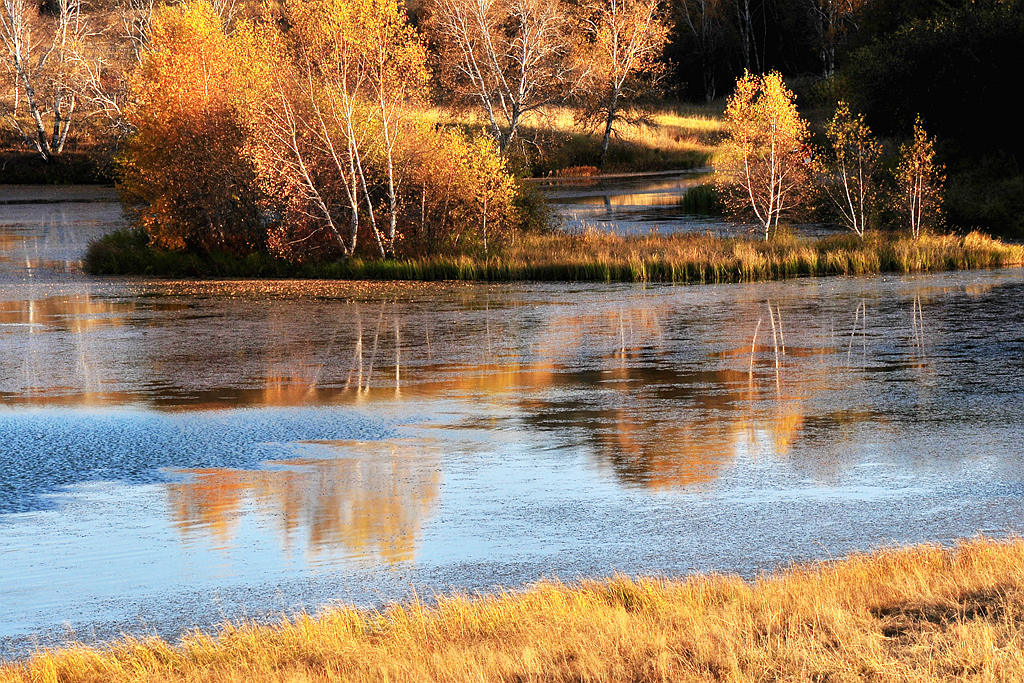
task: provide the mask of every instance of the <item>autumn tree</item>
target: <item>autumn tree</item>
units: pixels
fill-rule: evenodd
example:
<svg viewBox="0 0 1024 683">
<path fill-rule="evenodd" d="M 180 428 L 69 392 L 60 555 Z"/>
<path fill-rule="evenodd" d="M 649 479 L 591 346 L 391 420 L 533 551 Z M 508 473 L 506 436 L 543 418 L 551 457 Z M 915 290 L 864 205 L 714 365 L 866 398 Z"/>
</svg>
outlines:
<svg viewBox="0 0 1024 683">
<path fill-rule="evenodd" d="M 278 239 L 279 246 L 312 239 L 322 230 L 331 235 L 343 255 L 351 255 L 356 250 L 364 217 L 381 256 L 392 257 L 396 255 L 403 183 L 414 165 L 402 157 L 408 137 L 418 133 L 413 107 L 425 100 L 427 81 L 424 46 L 408 22 L 402 5 L 394 0 L 296 0 L 285 5 L 291 27 L 289 55 L 274 57 L 277 66 L 270 75 L 271 88 L 258 106 L 253 121 L 254 159 L 269 190 L 291 208 L 283 228 L 296 234 Z"/>
<path fill-rule="evenodd" d="M 461 196 L 467 205 L 467 224 L 477 227 L 476 233 L 480 238 L 485 256 L 489 255 L 491 246 L 506 235 L 513 221 L 512 210 L 516 192 L 513 180 L 505 170 L 505 160 L 499 155 L 494 141 L 481 136 L 468 141 L 461 157 L 464 180 Z"/>
<path fill-rule="evenodd" d="M 578 58 L 578 40 L 566 9 L 559 0 L 431 0 L 428 26 L 440 49 L 441 69 L 447 85 L 465 102 L 481 108 L 503 154 L 516 137 L 525 116 L 551 103 L 564 101 L 576 91 L 585 70 Z"/>
<path fill-rule="evenodd" d="M 899 153 L 899 161 L 895 172 L 896 190 L 895 208 L 902 211 L 907 218 L 910 231 L 913 237 L 917 238 L 924 232 L 938 224 L 941 218 L 943 184 L 945 180 L 944 167 L 936 161 L 934 141 L 927 133 L 919 116 L 915 121 L 912 140 L 900 146 Z"/>
<path fill-rule="evenodd" d="M 285 212 L 275 230 L 273 244 L 280 255 L 286 256 L 311 252 L 327 238 L 346 257 L 357 249 L 364 216 L 382 257 L 385 251 L 376 219 L 377 202 L 372 196 L 366 165 L 373 136 L 371 129 L 372 109 L 368 91 L 368 75 L 361 24 L 371 18 L 366 16 L 367 2 L 297 1 L 286 4 L 286 17 L 292 28 L 288 46 L 279 35 L 275 49 L 263 51 L 276 65 L 261 90 L 249 117 L 251 152 L 263 188 L 283 205 Z"/>
<path fill-rule="evenodd" d="M 132 94 L 130 81 L 135 70 L 141 63 L 148 47 L 154 13 L 158 5 L 157 0 L 115 0 L 113 10 L 98 13 L 98 19 L 91 31 L 86 49 L 76 51 L 74 58 L 78 66 L 78 92 L 88 116 L 101 126 L 115 143 L 133 131 L 125 114 Z M 220 13 L 220 4 L 213 6 Z"/>
<path fill-rule="evenodd" d="M 78 99 L 75 85 L 78 61 L 74 58 L 89 35 L 82 16 L 80 0 L 55 0 L 55 13 L 51 16 L 42 14 L 36 0 L 0 0 L 0 64 L 14 94 L 13 100 L 0 103 L 0 113 L 28 147 L 35 150 L 44 160 L 49 161 L 63 152 L 74 122 Z"/>
<path fill-rule="evenodd" d="M 395 166 L 396 146 L 402 136 L 412 134 L 414 126 L 410 120 L 410 107 L 425 101 L 428 76 L 426 66 L 426 51 L 418 35 L 409 24 L 403 5 L 396 0 L 371 0 L 369 13 L 373 20 L 362 27 L 367 33 L 364 45 L 369 87 L 378 117 L 381 143 L 380 147 L 387 185 L 388 220 L 385 239 L 385 256 L 394 257 L 397 232 L 399 185 L 402 179 Z"/>
<path fill-rule="evenodd" d="M 244 252 L 262 247 L 264 218 L 259 194 L 255 190 L 252 165 L 244 153 L 246 130 L 239 117 L 237 104 L 242 93 L 251 86 L 240 69 L 235 40 L 225 32 L 221 16 L 208 2 L 202 1 L 158 10 L 153 19 L 149 43 L 131 80 L 132 102 L 125 115 L 135 132 L 125 146 L 121 192 L 156 245 L 174 249 L 227 249 Z"/>
<path fill-rule="evenodd" d="M 869 226 L 869 220 L 878 199 L 877 182 L 878 165 L 882 150 L 881 145 L 873 135 L 862 114 L 853 114 L 846 102 L 840 101 L 833 116 L 826 126 L 826 134 L 830 147 L 827 158 L 819 165 L 822 190 L 839 212 L 843 222 L 848 228 L 862 238 Z"/>
<path fill-rule="evenodd" d="M 799 204 L 804 197 L 808 183 L 810 152 L 807 144 L 809 137 L 808 127 L 797 111 L 794 94 L 789 90 L 778 71 L 759 76 L 748 72 L 737 81 L 735 91 L 728 101 L 724 118 L 728 134 L 715 161 L 715 181 L 728 208 L 736 215 L 755 218 L 767 241 L 777 229 L 780 218 Z"/>
<path fill-rule="evenodd" d="M 599 166 L 603 166 L 615 124 L 622 116 L 622 101 L 635 94 L 646 75 L 648 84 L 662 74 L 664 67 L 661 56 L 668 39 L 669 27 L 665 12 L 661 8 L 661 0 L 596 0 L 588 6 L 585 23 L 593 43 L 591 47 L 593 58 L 590 62 L 592 86 L 584 99 L 588 116 L 600 121 L 603 131 Z"/>
<path fill-rule="evenodd" d="M 481 249 L 485 254 L 515 231 L 515 185 L 493 140 L 486 136 L 470 139 L 455 131 L 437 130 L 422 113 L 428 87 L 424 48 L 398 0 L 289 0 L 283 8 L 284 31 L 276 22 L 228 21 L 207 2 L 157 10 L 140 64 L 132 79 L 132 98 L 126 114 L 134 131 L 124 151 L 122 190 L 155 244 L 164 248 L 203 250 L 264 251 L 288 260 L 336 258 L 371 252 L 383 258 L 427 252 Z"/>
<path fill-rule="evenodd" d="M 468 136 L 458 129 L 447 129 L 436 133 L 426 132 L 417 138 L 420 144 L 416 174 L 409 182 L 409 188 L 415 191 L 415 201 L 410 201 L 409 228 L 406 241 L 418 243 L 411 246 L 423 252 L 438 253 L 462 253 L 478 251 L 486 255 L 498 247 L 506 245 L 514 239 L 518 218 L 515 209 L 517 190 L 515 180 L 506 168 L 507 159 L 499 154 L 497 144 L 489 134 Z"/>
</svg>

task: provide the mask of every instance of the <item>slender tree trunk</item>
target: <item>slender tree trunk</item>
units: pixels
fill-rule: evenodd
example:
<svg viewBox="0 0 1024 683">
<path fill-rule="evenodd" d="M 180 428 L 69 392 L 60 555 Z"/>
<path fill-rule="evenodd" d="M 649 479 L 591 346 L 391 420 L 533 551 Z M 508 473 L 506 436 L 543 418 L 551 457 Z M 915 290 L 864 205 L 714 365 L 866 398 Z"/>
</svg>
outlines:
<svg viewBox="0 0 1024 683">
<path fill-rule="evenodd" d="M 391 150 L 389 147 L 387 158 L 388 191 L 389 197 L 389 218 L 387 248 L 387 258 L 395 258 L 396 254 L 395 249 L 395 243 L 397 231 L 397 197 L 394 179 L 394 170 Z"/>
<path fill-rule="evenodd" d="M 702 68 L 704 84 L 704 94 L 706 103 L 710 104 L 714 100 L 716 93 L 715 80 L 714 76 L 715 68 L 714 62 L 702 51 Z"/>
<path fill-rule="evenodd" d="M 612 133 L 617 115 L 619 93 L 616 89 L 612 94 L 607 113 L 599 161 L 599 167 L 603 168 L 605 163 Z"/>
<path fill-rule="evenodd" d="M 488 247 L 488 231 L 487 218 L 488 202 L 485 194 L 482 217 L 483 239 L 485 254 L 485 258 L 489 256 Z"/>
<path fill-rule="evenodd" d="M 17 69 L 22 81 L 28 107 L 32 115 L 35 125 L 37 138 L 35 144 L 37 150 L 45 161 L 50 161 L 52 157 L 52 152 L 43 121 L 37 104 L 35 91 L 30 79 L 26 71 L 22 66 L 18 65 Z"/>
</svg>

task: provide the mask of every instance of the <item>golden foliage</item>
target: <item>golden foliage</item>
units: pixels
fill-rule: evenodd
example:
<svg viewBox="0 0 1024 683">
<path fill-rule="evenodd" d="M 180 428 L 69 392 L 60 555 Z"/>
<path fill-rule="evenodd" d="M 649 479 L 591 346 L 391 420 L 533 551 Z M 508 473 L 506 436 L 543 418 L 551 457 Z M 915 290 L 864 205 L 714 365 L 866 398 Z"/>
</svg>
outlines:
<svg viewBox="0 0 1024 683">
<path fill-rule="evenodd" d="M 122 194 L 129 203 L 139 206 L 138 219 L 154 243 L 164 248 L 227 249 L 245 251 L 259 247 L 259 200 L 253 190 L 250 164 L 243 154 L 246 133 L 237 114 L 236 103 L 247 85 L 234 40 L 226 34 L 220 16 L 206 0 L 194 3 L 162 8 L 155 12 L 150 33 L 150 45 L 131 81 L 135 101 L 125 114 L 136 132 L 127 144 L 123 160 Z"/>
<path fill-rule="evenodd" d="M 444 250 L 474 241 L 462 237 L 477 234 L 483 251 L 512 228 L 515 188 L 492 144 L 464 140 L 429 126 L 419 112 L 429 95 L 426 50 L 399 0 L 288 0 L 283 9 L 287 32 L 272 22 L 237 22 L 227 30 L 220 16 L 208 2 L 159 9 L 154 18 L 150 44 L 132 84 L 137 96 L 128 116 L 137 131 L 124 153 L 123 196 L 138 207 L 138 219 L 156 245 L 171 249 L 266 251 L 287 259 L 351 257 L 360 249 L 386 257 Z M 439 211 L 440 178 L 445 176 L 443 211 Z"/>
<path fill-rule="evenodd" d="M 642 84 L 652 88 L 665 69 L 662 54 L 668 39 L 671 26 L 660 0 L 593 0 L 585 9 L 587 15 L 586 24 L 592 44 L 580 55 L 587 60 L 586 68 L 590 82 L 585 89 L 585 119 L 603 124 L 602 148 L 599 165 L 603 166 L 615 124 L 625 114 L 621 109 L 622 101 L 641 91 Z"/>
<path fill-rule="evenodd" d="M 762 76 L 746 73 L 738 81 L 725 109 L 725 120 L 728 134 L 715 160 L 715 181 L 728 208 L 738 215 L 754 218 L 763 231 L 766 242 L 777 229 L 780 218 L 801 203 L 808 182 L 810 154 L 808 125 L 797 112 L 794 94 L 786 86 L 780 73 L 774 71 Z"/>
<path fill-rule="evenodd" d="M 433 607 L 417 602 L 376 612 L 346 608 L 330 610 L 317 617 L 299 616 L 271 626 L 225 625 L 215 637 L 194 633 L 176 647 L 160 639 L 128 640 L 103 648 L 78 647 L 44 653 L 0 669 L 0 682 L 187 681 L 511 681 L 622 681 L 754 681 L 766 678 L 799 681 L 879 679 L 933 681 L 957 679 L 1016 680 L 1024 667 L 1024 541 L 998 542 L 982 538 L 945 548 L 929 545 L 854 555 L 841 561 L 799 566 L 748 582 L 734 576 L 698 576 L 677 580 L 620 578 L 569 585 L 547 582 L 519 592 L 477 597 L 441 597 Z"/>
<path fill-rule="evenodd" d="M 904 212 L 908 220 L 908 227 L 913 237 L 917 238 L 925 231 L 937 226 L 941 219 L 942 191 L 945 180 L 944 167 L 935 160 L 934 139 L 927 134 L 919 115 L 914 123 L 912 140 L 908 143 L 901 145 L 899 152 L 900 158 L 895 174 L 897 186 L 896 208 Z"/>
<path fill-rule="evenodd" d="M 505 169 L 505 162 L 492 138 L 480 134 L 467 140 L 460 135 L 452 134 L 446 140 L 456 155 L 459 162 L 455 167 L 459 172 L 455 186 L 448 189 L 460 203 L 459 214 L 453 217 L 468 228 L 468 232 L 482 244 L 485 255 L 489 253 L 489 244 L 499 243 L 509 237 L 514 224 L 513 208 L 516 192 L 515 183 Z M 458 248 L 458 236 L 452 246 Z"/>
<path fill-rule="evenodd" d="M 831 147 L 829 159 L 818 168 L 822 178 L 821 186 L 835 207 L 839 210 L 842 221 L 852 231 L 862 237 L 869 226 L 869 221 L 878 197 L 876 176 L 878 163 L 882 153 L 882 146 L 873 136 L 862 114 L 853 114 L 846 102 L 840 101 L 832 119 L 826 124 L 826 134 Z"/>
</svg>

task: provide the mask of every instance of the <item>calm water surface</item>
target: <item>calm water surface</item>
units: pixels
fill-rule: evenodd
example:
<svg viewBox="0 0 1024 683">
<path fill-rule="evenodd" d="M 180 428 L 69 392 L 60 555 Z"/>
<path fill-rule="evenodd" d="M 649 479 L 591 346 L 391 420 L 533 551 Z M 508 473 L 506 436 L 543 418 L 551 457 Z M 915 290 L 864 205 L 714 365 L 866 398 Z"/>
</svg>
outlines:
<svg viewBox="0 0 1024 683">
<path fill-rule="evenodd" d="M 720 218 L 687 213 L 683 205 L 686 193 L 696 186 L 710 182 L 710 169 L 698 169 L 692 171 L 598 178 L 551 178 L 537 181 L 538 187 L 551 204 L 552 212 L 563 228 L 572 231 L 592 229 L 626 235 L 646 234 L 652 232 L 663 234 L 710 231 L 717 234 L 760 236 L 760 230 L 755 226 L 735 224 Z M 842 230 L 836 226 L 816 224 L 801 224 L 793 227 L 797 233 L 814 236 L 830 235 Z"/>
<path fill-rule="evenodd" d="M 1024 278 L 1019 270 L 909 277 L 802 280 L 754 285 L 663 287 L 522 284 L 511 286 L 275 282 L 177 282 L 86 278 L 74 266 L 89 238 L 121 223 L 119 209 L 101 194 L 54 204 L 0 203 L 0 656 L 13 657 L 72 636 L 92 642 L 126 632 L 171 635 L 231 618 L 264 618 L 343 600 L 373 606 L 411 594 L 524 585 L 539 578 L 730 571 L 749 575 L 795 560 L 828 557 L 875 546 L 1024 531 Z"/>
</svg>

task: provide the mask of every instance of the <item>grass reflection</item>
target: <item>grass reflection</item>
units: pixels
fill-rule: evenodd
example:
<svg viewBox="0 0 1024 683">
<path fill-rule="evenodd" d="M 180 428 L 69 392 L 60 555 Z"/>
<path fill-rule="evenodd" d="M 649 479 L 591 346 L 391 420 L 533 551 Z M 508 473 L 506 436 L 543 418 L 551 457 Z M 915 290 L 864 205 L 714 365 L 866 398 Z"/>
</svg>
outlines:
<svg viewBox="0 0 1024 683">
<path fill-rule="evenodd" d="M 0 301 L 0 324 L 28 325 L 34 332 L 43 332 L 55 329 L 65 330 L 75 334 L 83 333 L 97 327 L 123 325 L 125 317 L 136 309 L 136 302 L 129 300 L 114 300 L 94 297 L 88 294 L 78 294 L 67 296 L 57 296 L 26 300 Z"/>
</svg>

